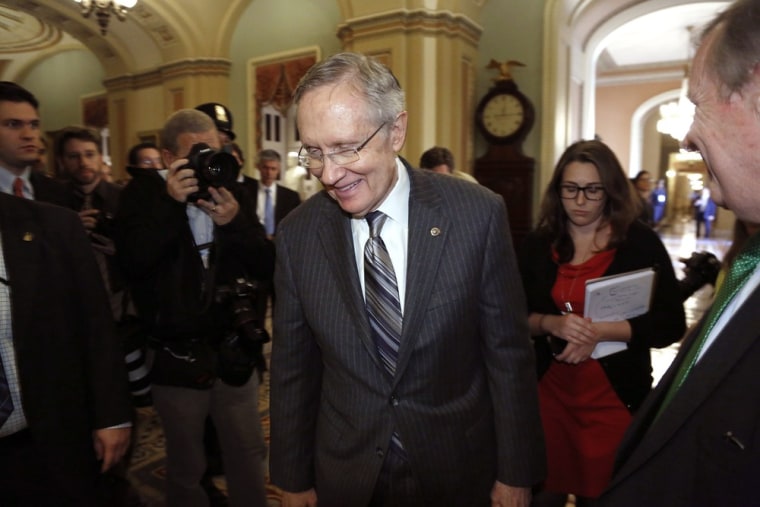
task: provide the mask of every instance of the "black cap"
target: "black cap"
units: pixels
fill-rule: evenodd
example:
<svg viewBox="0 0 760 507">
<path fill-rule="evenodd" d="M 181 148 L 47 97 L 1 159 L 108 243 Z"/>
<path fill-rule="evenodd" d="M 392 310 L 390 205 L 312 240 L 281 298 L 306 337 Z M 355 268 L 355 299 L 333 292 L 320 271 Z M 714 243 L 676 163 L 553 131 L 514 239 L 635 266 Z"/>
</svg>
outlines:
<svg viewBox="0 0 760 507">
<path fill-rule="evenodd" d="M 229 136 L 230 140 L 234 140 L 236 136 L 232 130 L 233 126 L 233 118 L 230 110 L 224 105 L 217 103 L 210 102 L 199 105 L 195 109 L 207 114 L 215 123 L 218 130 L 224 132 Z"/>
</svg>

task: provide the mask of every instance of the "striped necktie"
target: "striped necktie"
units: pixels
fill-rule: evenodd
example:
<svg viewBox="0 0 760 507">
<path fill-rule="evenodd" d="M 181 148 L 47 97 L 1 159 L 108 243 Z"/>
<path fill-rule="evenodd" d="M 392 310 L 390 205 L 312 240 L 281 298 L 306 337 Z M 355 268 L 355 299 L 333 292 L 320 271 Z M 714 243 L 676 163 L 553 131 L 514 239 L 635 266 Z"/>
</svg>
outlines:
<svg viewBox="0 0 760 507">
<path fill-rule="evenodd" d="M 402 327 L 402 317 L 397 282 L 389 254 L 384 242 L 380 236 L 380 232 L 387 218 L 381 211 L 375 211 L 367 214 L 366 219 L 370 228 L 370 237 L 365 246 L 364 256 L 365 260 L 365 288 L 366 306 L 372 332 L 380 357 L 386 370 L 393 376 L 395 372 Z"/>
<path fill-rule="evenodd" d="M 386 245 L 380 236 L 380 232 L 387 218 L 381 211 L 375 211 L 365 215 L 370 229 L 370 237 L 365 245 L 364 258 L 366 308 L 373 337 L 381 360 L 386 370 L 392 377 L 395 373 L 402 328 L 402 316 L 396 275 Z M 390 447 L 403 461 L 408 459 L 398 432 L 394 431 L 391 437 Z"/>
<path fill-rule="evenodd" d="M 657 417 L 664 411 L 686 379 L 696 363 L 700 353 L 704 347 L 707 338 L 728 304 L 740 290 L 760 261 L 760 234 L 755 234 L 747 243 L 731 264 L 728 275 L 720 287 L 698 336 L 693 342 L 678 370 L 674 379 L 667 392 L 658 412 Z"/>
</svg>

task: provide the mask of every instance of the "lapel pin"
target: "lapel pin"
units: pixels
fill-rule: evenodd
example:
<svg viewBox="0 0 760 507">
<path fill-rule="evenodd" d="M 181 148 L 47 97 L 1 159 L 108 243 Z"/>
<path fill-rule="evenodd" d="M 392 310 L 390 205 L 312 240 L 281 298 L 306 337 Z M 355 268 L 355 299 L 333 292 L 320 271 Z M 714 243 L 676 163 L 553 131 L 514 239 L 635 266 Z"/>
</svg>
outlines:
<svg viewBox="0 0 760 507">
<path fill-rule="evenodd" d="M 441 234 L 441 230 L 437 227 L 434 227 L 430 229 L 430 235 L 434 237 L 438 236 Z"/>
<path fill-rule="evenodd" d="M 34 234 L 31 232 L 25 232 L 22 237 L 22 240 L 26 242 L 29 242 L 33 240 L 34 238 Z"/>
</svg>

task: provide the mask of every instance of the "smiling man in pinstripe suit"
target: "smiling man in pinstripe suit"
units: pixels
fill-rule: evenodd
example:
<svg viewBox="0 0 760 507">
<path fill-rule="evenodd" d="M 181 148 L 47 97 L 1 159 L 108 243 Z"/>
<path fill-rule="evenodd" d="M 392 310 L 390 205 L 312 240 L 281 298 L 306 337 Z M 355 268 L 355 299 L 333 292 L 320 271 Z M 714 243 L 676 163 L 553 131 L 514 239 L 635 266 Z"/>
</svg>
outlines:
<svg viewBox="0 0 760 507">
<path fill-rule="evenodd" d="M 288 215 L 278 228 L 275 288 L 279 298 L 275 313 L 271 375 L 271 472 L 273 482 L 285 490 L 283 506 L 319 506 L 529 505 L 530 487 L 544 477 L 544 454 L 526 312 L 503 200 L 481 186 L 411 168 L 397 155 L 405 141 L 407 118 L 402 89 L 386 67 L 361 55 L 344 52 L 316 65 L 304 76 L 295 94 L 302 147 L 299 160 L 326 188 Z M 366 219 L 382 212 L 380 242 L 387 255 L 384 266 L 389 270 L 400 318 L 397 344 L 390 357 L 378 351 L 376 320 L 372 320 L 374 299 L 367 296 L 373 273 L 365 267 L 365 246 L 371 233 Z"/>
</svg>

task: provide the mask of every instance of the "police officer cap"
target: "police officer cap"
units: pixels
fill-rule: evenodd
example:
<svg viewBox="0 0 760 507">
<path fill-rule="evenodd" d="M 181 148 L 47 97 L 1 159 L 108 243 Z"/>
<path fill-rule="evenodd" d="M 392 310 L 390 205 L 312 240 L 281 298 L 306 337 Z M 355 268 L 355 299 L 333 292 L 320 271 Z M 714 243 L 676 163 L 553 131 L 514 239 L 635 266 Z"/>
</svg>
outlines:
<svg viewBox="0 0 760 507">
<path fill-rule="evenodd" d="M 234 140 L 236 136 L 232 130 L 233 126 L 233 118 L 229 109 L 224 105 L 217 103 L 210 102 L 199 105 L 195 109 L 200 111 L 206 114 L 213 119 L 216 125 L 217 129 L 225 133 L 229 136 L 230 140 Z"/>
</svg>

